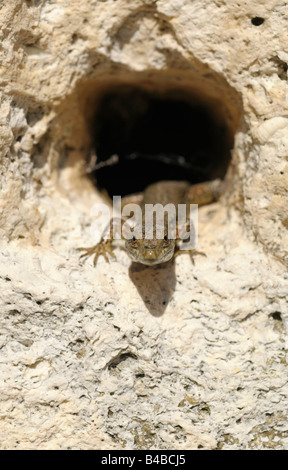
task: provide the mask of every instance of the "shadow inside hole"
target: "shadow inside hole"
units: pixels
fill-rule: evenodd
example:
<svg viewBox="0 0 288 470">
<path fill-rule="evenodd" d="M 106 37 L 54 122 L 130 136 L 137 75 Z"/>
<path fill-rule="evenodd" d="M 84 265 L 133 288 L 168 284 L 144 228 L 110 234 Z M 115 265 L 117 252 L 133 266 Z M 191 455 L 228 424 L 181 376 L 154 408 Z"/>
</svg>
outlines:
<svg viewBox="0 0 288 470">
<path fill-rule="evenodd" d="M 160 93 L 156 91 L 152 92 L 131 86 L 121 86 L 105 94 L 99 104 L 95 119 L 95 146 L 98 169 L 94 172 L 99 188 L 105 188 L 110 196 L 117 195 L 123 196 L 144 190 L 151 183 L 162 180 L 187 180 L 194 183 L 224 176 L 230 161 L 230 151 L 233 145 L 233 140 L 223 121 L 223 116 L 217 118 L 217 110 L 211 111 L 207 105 L 200 102 L 197 96 L 173 90 Z M 118 155 L 111 166 L 109 159 L 112 155 Z"/>
</svg>

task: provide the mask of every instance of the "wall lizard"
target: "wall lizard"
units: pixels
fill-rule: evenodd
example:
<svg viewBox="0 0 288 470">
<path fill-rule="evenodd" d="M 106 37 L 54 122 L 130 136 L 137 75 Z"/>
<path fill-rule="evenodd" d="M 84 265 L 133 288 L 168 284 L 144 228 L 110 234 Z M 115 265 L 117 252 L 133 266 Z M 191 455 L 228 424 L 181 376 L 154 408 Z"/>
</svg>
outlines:
<svg viewBox="0 0 288 470">
<path fill-rule="evenodd" d="M 172 202 L 177 208 L 178 204 L 187 204 L 187 208 L 192 204 L 205 205 L 217 200 L 222 193 L 224 185 L 223 181 L 219 179 L 215 180 L 192 185 L 190 183 L 181 181 L 161 181 L 150 185 L 145 189 L 143 193 L 126 197 L 122 199 L 122 204 L 125 205 L 131 203 L 137 204 L 141 206 L 143 217 L 142 221 L 143 233 L 142 238 L 137 238 L 134 236 L 130 239 L 123 240 L 125 249 L 132 261 L 144 264 L 149 266 L 163 263 L 168 261 L 183 253 L 188 253 L 193 263 L 195 254 L 206 255 L 191 248 L 190 250 L 179 249 L 179 238 L 168 239 L 168 223 L 167 216 L 164 220 L 164 236 L 160 239 L 156 238 L 155 228 L 153 231 L 153 238 L 149 239 L 145 238 L 144 228 L 145 226 L 145 204 L 155 204 L 159 203 L 164 206 Z M 95 266 L 99 256 L 103 255 L 107 262 L 109 259 L 108 255 L 115 257 L 113 250 L 118 242 L 111 237 L 113 220 L 110 220 L 110 238 L 106 239 L 102 238 L 99 243 L 91 247 L 77 249 L 85 251 L 79 258 L 94 255 L 94 266 Z"/>
</svg>

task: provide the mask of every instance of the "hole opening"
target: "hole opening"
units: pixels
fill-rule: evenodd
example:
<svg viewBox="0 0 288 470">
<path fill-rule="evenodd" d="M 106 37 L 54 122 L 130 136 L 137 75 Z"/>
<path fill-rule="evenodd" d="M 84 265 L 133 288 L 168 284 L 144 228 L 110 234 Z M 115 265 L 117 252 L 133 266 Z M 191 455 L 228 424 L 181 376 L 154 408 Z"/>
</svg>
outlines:
<svg viewBox="0 0 288 470">
<path fill-rule="evenodd" d="M 117 85 L 105 90 L 99 102 L 93 121 L 95 139 L 94 141 L 97 163 L 94 175 L 100 188 L 105 188 L 109 195 L 126 195 L 141 191 L 151 183 L 162 180 L 185 180 L 195 183 L 224 176 L 230 163 L 234 137 L 229 114 L 219 99 L 209 97 L 194 90 L 190 90 L 180 86 L 165 90 L 158 87 L 148 89 L 134 84 L 121 86 Z"/>
<path fill-rule="evenodd" d="M 263 24 L 265 20 L 266 19 L 257 16 L 255 18 L 254 16 L 251 20 L 251 23 L 255 26 L 259 26 Z"/>
<path fill-rule="evenodd" d="M 200 70 L 177 70 L 132 72 L 120 67 L 106 71 L 101 75 L 87 77 L 79 82 L 69 97 L 59 105 L 58 119 L 54 121 L 51 132 L 59 158 L 57 164 L 59 168 L 68 169 L 71 185 L 75 188 L 75 180 L 80 177 L 78 187 L 92 188 L 82 176 L 90 175 L 97 188 L 105 190 L 110 196 L 117 195 L 123 196 L 144 190 L 152 182 L 164 180 L 186 180 L 192 184 L 219 177 L 223 179 L 230 165 L 236 132 L 245 125 L 243 121 L 243 108 L 241 96 L 222 76 L 200 64 Z M 67 178 L 63 180 L 67 185 Z"/>
</svg>

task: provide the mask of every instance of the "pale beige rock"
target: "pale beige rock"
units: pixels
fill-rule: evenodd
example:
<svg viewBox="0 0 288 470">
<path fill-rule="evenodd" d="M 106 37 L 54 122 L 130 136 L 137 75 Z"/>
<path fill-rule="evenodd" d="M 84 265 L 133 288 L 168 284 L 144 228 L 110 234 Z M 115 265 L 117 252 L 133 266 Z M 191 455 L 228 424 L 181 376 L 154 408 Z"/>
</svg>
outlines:
<svg viewBox="0 0 288 470">
<path fill-rule="evenodd" d="M 288 118 L 287 80 L 288 36 L 286 2 L 270 1 L 137 0 L 4 0 L 0 13 L 0 139 L 1 161 L 0 185 L 1 247 L 0 397 L 1 401 L 0 440 L 2 449 L 217 449 L 288 449 L 287 408 L 288 232 L 287 122 Z M 167 93 L 179 87 L 200 100 L 235 137 L 226 193 L 218 203 L 200 209 L 199 246 L 208 256 L 197 258 L 194 267 L 187 256 L 178 257 L 174 268 L 147 269 L 131 268 L 127 254 L 116 249 L 117 260 L 107 264 L 101 258 L 95 270 L 91 260 L 82 265 L 75 247 L 92 244 L 93 204 L 104 200 L 84 174 L 93 149 L 92 119 L 104 91 L 121 84 L 134 85 L 148 91 L 161 90 Z M 254 17 L 264 17 L 264 24 L 255 27 L 250 20 Z"/>
</svg>

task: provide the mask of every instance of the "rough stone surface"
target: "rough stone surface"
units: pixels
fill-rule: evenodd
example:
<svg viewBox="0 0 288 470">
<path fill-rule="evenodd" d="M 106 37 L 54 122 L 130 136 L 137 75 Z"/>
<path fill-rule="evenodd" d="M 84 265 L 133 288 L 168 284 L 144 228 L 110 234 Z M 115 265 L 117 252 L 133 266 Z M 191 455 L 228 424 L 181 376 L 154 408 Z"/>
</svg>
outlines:
<svg viewBox="0 0 288 470">
<path fill-rule="evenodd" d="M 287 399 L 288 243 L 288 132 L 287 68 L 288 56 L 287 3 L 282 1 L 158 0 L 3 0 L 0 10 L 0 142 L 1 156 L 0 193 L 1 241 L 0 284 L 1 288 L 0 357 L 0 440 L 2 449 L 288 449 Z M 95 270 L 91 261 L 81 264 L 75 247 L 95 242 L 90 229 L 93 204 L 103 199 L 85 175 L 85 166 L 91 151 L 91 120 L 102 92 L 111 83 L 138 83 L 150 89 L 159 84 L 171 89 L 176 82 L 204 93 L 206 100 L 222 100 L 235 141 L 226 194 L 219 202 L 200 209 L 199 247 L 208 257 L 198 257 L 194 267 L 186 255 L 177 258 L 174 265 L 151 269 L 132 266 L 126 254 L 116 249 L 117 260 L 107 264 L 101 258 Z M 252 24 L 252 17 L 261 17 L 266 21 L 258 27 Z"/>
</svg>

